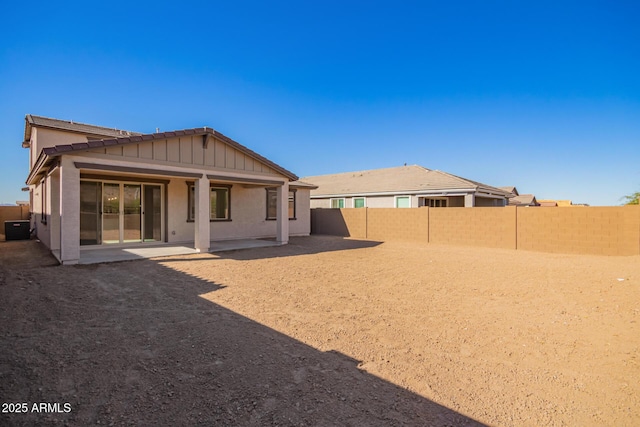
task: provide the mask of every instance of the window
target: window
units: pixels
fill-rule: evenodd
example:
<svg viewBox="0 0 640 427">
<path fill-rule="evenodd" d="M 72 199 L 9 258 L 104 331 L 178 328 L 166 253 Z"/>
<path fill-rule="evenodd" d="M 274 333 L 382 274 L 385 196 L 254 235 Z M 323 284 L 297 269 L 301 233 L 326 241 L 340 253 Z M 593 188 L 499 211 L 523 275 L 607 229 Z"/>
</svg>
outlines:
<svg viewBox="0 0 640 427">
<path fill-rule="evenodd" d="M 266 188 L 267 200 L 267 213 L 266 220 L 273 220 L 277 219 L 277 188 Z M 291 221 L 296 219 L 296 190 L 290 190 L 288 197 L 288 217 Z"/>
<path fill-rule="evenodd" d="M 339 198 L 335 199 L 330 199 L 331 204 L 331 208 L 344 208 L 345 206 L 345 199 L 343 198 Z"/>
<path fill-rule="evenodd" d="M 425 199 L 425 206 L 434 207 L 447 207 L 447 200 L 445 199 L 437 199 L 432 198 L 428 199 Z"/>
<path fill-rule="evenodd" d="M 357 197 L 359 198 L 353 198 L 353 207 L 356 208 L 362 208 L 366 206 L 365 202 L 365 198 L 361 197 Z"/>
<path fill-rule="evenodd" d="M 210 219 L 212 220 L 229 219 L 229 189 L 224 187 L 210 187 Z"/>
<path fill-rule="evenodd" d="M 47 192 L 46 181 L 46 177 L 42 180 L 41 185 L 41 223 L 46 224 L 47 224 L 46 205 L 47 201 L 47 197 L 46 190 Z"/>
<path fill-rule="evenodd" d="M 210 219 L 212 221 L 225 220 L 230 220 L 230 186 L 217 185 L 211 184 L 210 189 L 209 205 Z M 188 195 L 188 216 L 187 221 L 195 221 L 195 187 L 194 183 L 188 183 L 189 188 Z"/>
<path fill-rule="evenodd" d="M 395 207 L 398 208 L 410 208 L 411 206 L 411 200 L 410 196 L 396 196 L 395 199 Z"/>
</svg>

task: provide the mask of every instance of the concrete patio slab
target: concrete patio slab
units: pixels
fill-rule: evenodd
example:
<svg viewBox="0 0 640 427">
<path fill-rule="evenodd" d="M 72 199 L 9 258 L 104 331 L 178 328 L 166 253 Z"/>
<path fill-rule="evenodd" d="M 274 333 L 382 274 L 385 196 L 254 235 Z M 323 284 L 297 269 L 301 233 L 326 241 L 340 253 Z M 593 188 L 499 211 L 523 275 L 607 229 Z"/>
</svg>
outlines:
<svg viewBox="0 0 640 427">
<path fill-rule="evenodd" d="M 80 252 L 80 257 L 79 264 L 91 264 L 124 261 L 168 256 L 198 254 L 192 242 L 187 244 L 162 244 L 146 246 L 112 247 L 82 248 Z M 210 243 L 209 253 L 215 253 L 227 251 L 263 247 L 278 246 L 282 244 L 274 240 L 264 239 L 237 239 L 239 240 L 218 241 Z"/>
</svg>

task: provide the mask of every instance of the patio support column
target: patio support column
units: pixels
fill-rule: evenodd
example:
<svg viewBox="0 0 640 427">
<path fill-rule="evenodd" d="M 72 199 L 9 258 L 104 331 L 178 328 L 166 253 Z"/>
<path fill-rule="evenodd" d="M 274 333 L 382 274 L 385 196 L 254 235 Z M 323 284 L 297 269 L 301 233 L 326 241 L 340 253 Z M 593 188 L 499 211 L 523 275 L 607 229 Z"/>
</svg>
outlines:
<svg viewBox="0 0 640 427">
<path fill-rule="evenodd" d="M 464 206 L 467 207 L 474 207 L 475 203 L 475 195 L 473 194 L 466 194 L 464 197 Z"/>
<path fill-rule="evenodd" d="M 62 193 L 60 183 L 60 170 L 56 168 L 50 175 L 50 200 L 51 212 L 49 220 L 50 224 L 50 249 L 55 254 L 59 254 L 61 247 L 61 211 L 60 196 Z"/>
<path fill-rule="evenodd" d="M 288 212 L 289 188 L 289 183 L 285 182 L 282 186 L 277 187 L 277 209 L 276 213 L 277 223 L 277 231 L 276 240 L 281 244 L 287 244 L 289 239 L 289 216 Z"/>
<path fill-rule="evenodd" d="M 195 245 L 195 249 L 199 252 L 208 252 L 210 245 L 210 214 L 209 210 L 210 200 L 210 189 L 209 180 L 205 173 L 203 176 L 195 181 L 195 189 L 194 193 L 195 201 L 195 237 L 194 241 Z"/>
<path fill-rule="evenodd" d="M 78 264 L 80 255 L 80 171 L 75 167 L 72 157 L 63 155 L 60 159 L 59 172 L 60 170 L 59 186 L 55 191 L 59 192 L 60 240 L 60 261 L 63 265 L 72 264 Z"/>
</svg>

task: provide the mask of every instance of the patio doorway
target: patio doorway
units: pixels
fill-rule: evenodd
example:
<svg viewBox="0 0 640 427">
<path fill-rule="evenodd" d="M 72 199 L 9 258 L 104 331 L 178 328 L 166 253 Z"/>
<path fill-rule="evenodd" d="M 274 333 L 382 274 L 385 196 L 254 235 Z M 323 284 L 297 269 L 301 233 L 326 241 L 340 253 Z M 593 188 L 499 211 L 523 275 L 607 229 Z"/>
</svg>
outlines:
<svg viewBox="0 0 640 427">
<path fill-rule="evenodd" d="M 163 240 L 162 225 L 163 221 L 162 196 L 162 186 L 157 184 L 125 182 L 113 182 L 81 180 L 80 185 L 80 245 L 100 245 L 151 242 L 159 242 Z"/>
</svg>

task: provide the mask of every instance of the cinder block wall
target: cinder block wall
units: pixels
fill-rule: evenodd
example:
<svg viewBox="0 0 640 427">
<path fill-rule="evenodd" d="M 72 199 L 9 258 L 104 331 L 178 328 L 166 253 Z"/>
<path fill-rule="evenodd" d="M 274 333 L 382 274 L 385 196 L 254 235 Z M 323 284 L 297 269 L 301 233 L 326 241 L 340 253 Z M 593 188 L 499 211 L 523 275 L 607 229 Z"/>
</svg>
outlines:
<svg viewBox="0 0 640 427">
<path fill-rule="evenodd" d="M 429 241 L 429 208 L 410 208 L 406 209 L 386 208 L 376 208 L 366 209 L 367 215 L 367 238 L 372 240 L 385 241 L 397 240 L 427 242 Z"/>
<path fill-rule="evenodd" d="M 363 239 L 367 238 L 367 209 L 360 208 L 356 209 L 340 209 L 345 223 L 349 233 L 348 236 L 355 238 L 361 238 Z"/>
<path fill-rule="evenodd" d="M 366 233 L 367 226 L 366 221 L 367 209 L 311 209 L 311 234 L 324 234 L 357 238 L 367 238 Z"/>
<path fill-rule="evenodd" d="M 516 249 L 516 207 L 485 207 L 483 208 L 431 208 L 429 215 L 429 242 L 473 246 L 477 246 L 497 248 Z"/>
<path fill-rule="evenodd" d="M 561 253 L 609 255 L 640 255 L 640 206 L 622 206 L 620 207 L 593 207 L 517 208 L 517 249 Z"/>
<path fill-rule="evenodd" d="M 640 206 L 621 206 L 617 207 L 569 207 L 547 208 L 504 207 L 498 208 L 428 208 L 406 209 L 365 208 L 361 209 L 312 209 L 312 234 L 327 234 L 384 241 L 401 240 L 526 250 L 561 253 L 612 255 L 640 255 Z"/>
</svg>

